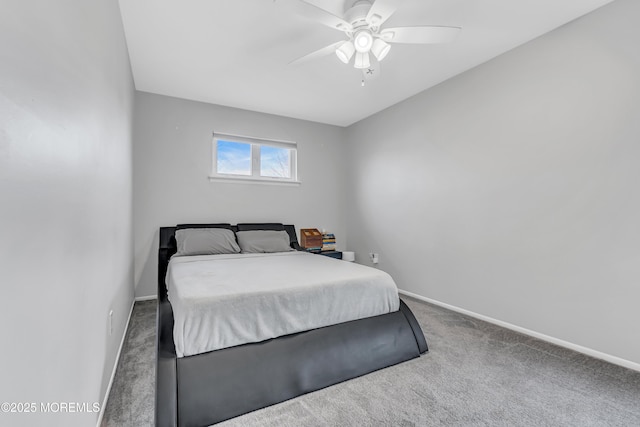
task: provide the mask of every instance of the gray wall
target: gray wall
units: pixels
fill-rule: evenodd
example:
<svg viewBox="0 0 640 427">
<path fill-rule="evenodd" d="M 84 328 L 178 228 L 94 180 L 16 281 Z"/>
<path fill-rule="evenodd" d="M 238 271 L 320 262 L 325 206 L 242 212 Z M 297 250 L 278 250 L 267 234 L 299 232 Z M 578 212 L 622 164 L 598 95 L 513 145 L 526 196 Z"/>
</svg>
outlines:
<svg viewBox="0 0 640 427">
<path fill-rule="evenodd" d="M 156 295 L 158 228 L 188 222 L 282 222 L 295 224 L 298 229 L 302 227 L 321 227 L 334 232 L 340 246 L 346 244 L 343 180 L 346 165 L 344 161 L 343 129 L 338 127 L 140 92 L 136 92 L 134 136 L 134 223 L 136 295 L 142 297 Z M 298 142 L 298 174 L 302 184 L 298 186 L 288 186 L 221 182 L 208 180 L 211 164 L 213 131 Z"/>
<path fill-rule="evenodd" d="M 133 108 L 133 84 L 117 1 L 96 1 L 70 0 L 65 2 L 37 1 L 3 1 L 0 23 L 0 219 L 3 229 L 0 245 L 2 351 L 0 355 L 0 402 L 54 402 L 102 403 L 133 300 L 131 127 Z M 0 414 L 0 424 L 16 426 L 60 425 L 71 426 L 95 425 L 99 413 L 40 413 L 33 414 Z M 114 332 L 109 336 L 107 313 L 114 309 Z"/>
<path fill-rule="evenodd" d="M 348 128 L 350 176 L 348 219 L 349 246 L 366 265 L 368 251 L 380 252 L 380 268 L 390 272 L 401 289 L 628 361 L 640 363 L 640 311 L 637 304 L 640 299 L 640 166 L 640 52 L 639 1 L 619 0 L 591 14 Z"/>
</svg>

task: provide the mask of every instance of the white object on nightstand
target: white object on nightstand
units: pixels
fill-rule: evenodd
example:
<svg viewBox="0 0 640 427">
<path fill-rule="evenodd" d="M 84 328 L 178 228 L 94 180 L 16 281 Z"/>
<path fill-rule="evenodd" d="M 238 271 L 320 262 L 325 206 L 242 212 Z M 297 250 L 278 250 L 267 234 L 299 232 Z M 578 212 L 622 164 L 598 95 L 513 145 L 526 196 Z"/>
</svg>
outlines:
<svg viewBox="0 0 640 427">
<path fill-rule="evenodd" d="M 345 261 L 351 262 L 355 261 L 355 256 L 354 252 L 344 251 L 342 253 L 342 260 Z"/>
</svg>

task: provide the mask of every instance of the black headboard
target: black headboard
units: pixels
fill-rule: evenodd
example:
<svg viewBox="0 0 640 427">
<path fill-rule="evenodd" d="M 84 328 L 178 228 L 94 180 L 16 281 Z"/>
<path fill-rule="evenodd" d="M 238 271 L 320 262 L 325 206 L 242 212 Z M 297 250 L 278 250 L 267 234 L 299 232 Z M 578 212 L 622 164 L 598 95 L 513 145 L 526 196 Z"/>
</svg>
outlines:
<svg viewBox="0 0 640 427">
<path fill-rule="evenodd" d="M 233 225 L 226 223 L 217 223 L 215 224 L 182 224 L 172 227 L 161 227 L 159 231 L 158 275 L 158 298 L 160 302 L 167 301 L 167 292 L 165 283 L 165 279 L 170 258 L 177 252 L 177 244 L 175 238 L 175 232 L 180 229 L 191 228 L 226 228 L 234 231 L 263 230 L 286 230 L 290 238 L 290 246 L 298 251 L 302 249 L 299 245 L 294 225 L 286 225 L 279 223 L 244 223 Z"/>
</svg>

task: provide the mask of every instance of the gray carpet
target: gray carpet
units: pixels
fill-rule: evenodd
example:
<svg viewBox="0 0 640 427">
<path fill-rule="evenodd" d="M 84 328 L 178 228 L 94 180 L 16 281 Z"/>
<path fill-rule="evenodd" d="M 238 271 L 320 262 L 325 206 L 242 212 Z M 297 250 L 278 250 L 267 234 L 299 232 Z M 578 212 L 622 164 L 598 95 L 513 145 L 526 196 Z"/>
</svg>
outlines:
<svg viewBox="0 0 640 427">
<path fill-rule="evenodd" d="M 640 426 L 640 373 L 601 361 L 435 306 L 403 297 L 416 316 L 426 334 L 430 352 L 420 358 L 218 424 L 222 427 L 257 426 L 427 426 L 447 425 L 466 426 Z M 155 359 L 155 301 L 136 302 L 102 426 L 153 426 Z"/>
</svg>

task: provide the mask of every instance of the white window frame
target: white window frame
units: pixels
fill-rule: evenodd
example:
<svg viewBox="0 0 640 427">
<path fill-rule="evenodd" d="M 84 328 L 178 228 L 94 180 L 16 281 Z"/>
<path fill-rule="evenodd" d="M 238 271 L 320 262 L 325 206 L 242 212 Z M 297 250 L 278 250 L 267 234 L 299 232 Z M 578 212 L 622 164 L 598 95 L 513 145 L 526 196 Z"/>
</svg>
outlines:
<svg viewBox="0 0 640 427">
<path fill-rule="evenodd" d="M 297 143 L 289 141 L 261 138 L 214 132 L 212 144 L 212 164 L 209 179 L 227 182 L 257 183 L 260 184 L 282 184 L 299 185 L 297 166 Z M 251 175 L 224 174 L 217 171 L 217 145 L 219 140 L 238 143 L 250 144 L 251 150 Z M 260 155 L 262 146 L 285 148 L 290 149 L 290 178 L 260 176 L 261 159 Z"/>
</svg>

